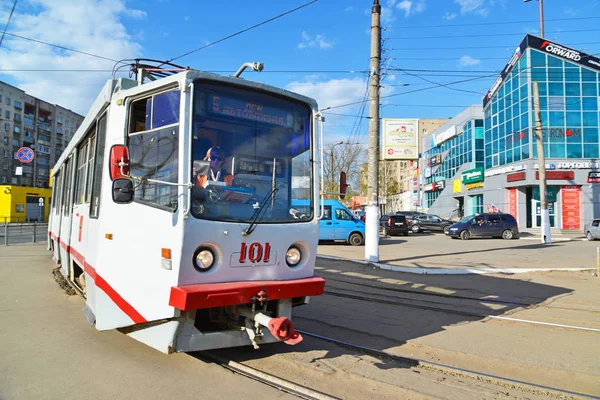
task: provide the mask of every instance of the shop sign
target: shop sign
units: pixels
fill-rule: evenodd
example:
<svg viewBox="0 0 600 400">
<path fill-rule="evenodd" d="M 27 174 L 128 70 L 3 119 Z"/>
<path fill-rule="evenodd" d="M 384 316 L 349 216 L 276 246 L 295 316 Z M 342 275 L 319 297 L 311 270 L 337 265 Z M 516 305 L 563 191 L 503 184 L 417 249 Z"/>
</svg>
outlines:
<svg viewBox="0 0 600 400">
<path fill-rule="evenodd" d="M 494 169 L 488 170 L 485 171 L 484 176 L 486 177 L 504 174 L 506 173 L 520 171 L 526 170 L 527 168 L 525 164 L 520 164 L 522 165 L 516 165 L 503 167 Z"/>
<path fill-rule="evenodd" d="M 588 174 L 587 183 L 600 183 L 600 172 L 596 171 L 590 171 Z"/>
<path fill-rule="evenodd" d="M 434 136 L 433 138 L 434 146 L 439 146 L 440 144 L 457 135 L 457 133 L 456 126 L 451 126 L 451 127 L 447 129 L 441 133 Z"/>
<path fill-rule="evenodd" d="M 456 178 L 453 182 L 453 192 L 454 194 L 461 193 L 462 191 L 462 184 L 461 180 L 457 179 Z"/>
<path fill-rule="evenodd" d="M 430 157 L 427 161 L 427 165 L 431 167 L 439 165 L 442 163 L 442 159 L 441 154 L 437 154 L 437 155 Z"/>
<path fill-rule="evenodd" d="M 465 184 L 469 184 L 483 181 L 484 179 L 484 172 L 483 168 L 480 167 L 462 172 L 461 176 L 462 178 L 462 182 Z"/>
<path fill-rule="evenodd" d="M 538 49 L 547 53 L 584 66 L 593 69 L 597 71 L 600 70 L 600 59 L 591 55 L 557 44 L 547 40 L 530 35 L 527 35 L 526 39 L 527 39 L 529 46 Z"/>
<path fill-rule="evenodd" d="M 425 168 L 424 173 L 425 178 L 427 178 L 431 177 L 432 173 L 432 169 L 430 167 L 426 167 L 428 168 Z"/>
<path fill-rule="evenodd" d="M 549 180 L 573 180 L 574 178 L 574 171 L 546 171 L 546 179 Z M 536 180 L 539 180 L 539 171 L 536 171 Z"/>
<path fill-rule="evenodd" d="M 483 182 L 476 182 L 478 183 L 465 184 L 465 186 L 467 190 L 471 190 L 481 188 L 483 188 Z"/>
<path fill-rule="evenodd" d="M 436 181 L 438 182 L 434 182 L 431 184 L 426 186 L 424 190 L 428 192 L 442 191 L 445 187 L 445 181 Z"/>
<path fill-rule="evenodd" d="M 547 202 L 556 202 L 557 200 L 558 190 L 559 186 L 547 186 Z M 539 186 L 535 186 L 533 189 L 533 198 L 538 201 L 540 201 L 540 199 Z"/>
<path fill-rule="evenodd" d="M 520 172 L 509 174 L 506 175 L 506 181 L 508 182 L 512 182 L 526 180 L 526 173 L 527 172 L 524 171 Z"/>
<path fill-rule="evenodd" d="M 564 162 L 550 163 L 546 163 L 546 169 L 600 169 L 600 161 L 590 161 L 588 162 Z M 535 169 L 539 169 L 539 164 L 535 163 Z"/>
</svg>

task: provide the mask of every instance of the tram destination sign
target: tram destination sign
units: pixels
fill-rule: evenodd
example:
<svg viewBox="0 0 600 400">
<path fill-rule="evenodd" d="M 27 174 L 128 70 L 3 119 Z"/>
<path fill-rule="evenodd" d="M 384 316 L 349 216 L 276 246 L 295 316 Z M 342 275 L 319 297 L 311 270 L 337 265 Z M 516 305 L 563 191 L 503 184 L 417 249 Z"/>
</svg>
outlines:
<svg viewBox="0 0 600 400">
<path fill-rule="evenodd" d="M 283 109 L 264 105 L 257 102 L 252 102 L 241 99 L 234 98 L 218 95 L 210 95 L 209 96 L 209 111 L 214 114 L 225 115 L 238 118 L 287 127 L 293 126 L 293 118 L 292 114 Z"/>
</svg>

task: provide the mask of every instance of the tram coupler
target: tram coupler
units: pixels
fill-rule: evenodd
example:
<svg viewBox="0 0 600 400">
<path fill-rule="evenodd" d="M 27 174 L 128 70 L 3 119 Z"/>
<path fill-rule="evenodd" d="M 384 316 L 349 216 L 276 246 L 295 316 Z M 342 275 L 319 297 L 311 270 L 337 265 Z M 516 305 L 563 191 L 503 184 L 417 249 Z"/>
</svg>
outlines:
<svg viewBox="0 0 600 400">
<path fill-rule="evenodd" d="M 258 349 L 258 345 L 256 341 L 256 337 L 262 337 L 262 328 L 264 327 L 268 328 L 270 333 L 277 339 L 287 344 L 292 345 L 299 343 L 303 340 L 302 336 L 297 332 L 296 332 L 292 323 L 287 317 L 282 317 L 272 318 L 262 312 L 258 312 L 247 307 L 240 308 L 240 313 L 246 317 L 246 325 L 245 329 L 249 336 L 255 349 Z M 254 321 L 254 328 L 252 325 L 249 320 Z"/>
</svg>

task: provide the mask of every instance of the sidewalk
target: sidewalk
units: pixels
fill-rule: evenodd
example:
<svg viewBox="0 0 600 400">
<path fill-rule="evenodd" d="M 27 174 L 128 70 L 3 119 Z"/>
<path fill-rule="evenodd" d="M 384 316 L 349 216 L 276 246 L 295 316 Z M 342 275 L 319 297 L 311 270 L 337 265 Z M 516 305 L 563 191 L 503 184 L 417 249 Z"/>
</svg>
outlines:
<svg viewBox="0 0 600 400">
<path fill-rule="evenodd" d="M 423 274 L 510 274 L 534 272 L 561 271 L 596 271 L 596 252 L 600 242 L 588 242 L 576 237 L 566 237 L 561 240 L 555 240 L 550 244 L 542 244 L 541 239 L 531 236 L 529 240 L 475 239 L 466 241 L 450 239 L 441 234 L 419 234 L 406 237 L 380 237 L 379 248 L 379 263 L 365 262 L 365 247 L 344 245 L 340 243 L 330 244 L 320 244 L 318 248 L 318 258 L 325 260 L 349 261 L 386 270 Z"/>
<path fill-rule="evenodd" d="M 582 231 L 568 230 L 564 230 L 552 228 L 551 231 L 551 242 L 574 241 L 582 241 L 587 240 L 585 235 Z M 541 242 L 541 229 L 537 228 L 527 228 L 523 229 L 520 229 L 520 238 L 526 240 L 537 240 Z"/>
</svg>

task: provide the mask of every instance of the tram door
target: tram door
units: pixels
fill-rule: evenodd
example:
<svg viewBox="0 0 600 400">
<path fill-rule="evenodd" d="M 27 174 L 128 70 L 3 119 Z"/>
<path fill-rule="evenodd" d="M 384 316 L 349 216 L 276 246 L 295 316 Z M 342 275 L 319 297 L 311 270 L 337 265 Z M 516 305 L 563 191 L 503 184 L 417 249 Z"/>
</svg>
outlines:
<svg viewBox="0 0 600 400">
<path fill-rule="evenodd" d="M 533 217 L 533 227 L 537 228 L 541 228 L 541 202 L 537 200 L 533 199 L 532 202 L 532 209 L 534 214 Z M 555 202 L 548 202 L 548 207 L 550 223 L 550 227 L 556 227 L 555 222 Z"/>
</svg>

